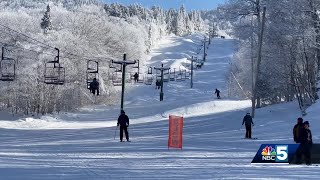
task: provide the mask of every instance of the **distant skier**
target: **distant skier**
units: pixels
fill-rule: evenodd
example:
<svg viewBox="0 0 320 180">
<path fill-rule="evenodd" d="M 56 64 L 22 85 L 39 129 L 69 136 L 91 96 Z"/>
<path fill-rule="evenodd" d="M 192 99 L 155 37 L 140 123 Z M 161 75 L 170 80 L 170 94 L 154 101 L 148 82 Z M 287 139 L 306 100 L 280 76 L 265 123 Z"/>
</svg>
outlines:
<svg viewBox="0 0 320 180">
<path fill-rule="evenodd" d="M 134 79 L 135 83 L 137 83 L 139 78 L 139 76 L 137 72 L 134 74 Z"/>
<path fill-rule="evenodd" d="M 117 126 L 121 125 L 120 126 L 120 141 L 123 142 L 123 130 L 125 133 L 126 139 L 129 143 L 130 142 L 129 140 L 129 136 L 127 128 L 129 125 L 129 119 L 128 117 L 122 109 L 121 112 L 121 113 L 119 117 L 118 118 Z"/>
<path fill-rule="evenodd" d="M 94 94 L 94 96 L 97 90 L 97 97 L 99 94 L 99 83 L 96 78 L 93 78 L 93 80 L 90 84 L 90 88 L 89 86 L 90 89 L 90 92 Z"/>
<path fill-rule="evenodd" d="M 220 92 L 217 88 L 215 91 L 215 94 L 217 94 L 217 98 L 220 99 Z"/>
<path fill-rule="evenodd" d="M 246 116 L 245 115 L 243 119 L 242 126 L 244 123 L 246 127 L 246 131 L 245 138 L 247 138 L 251 139 L 251 135 L 252 133 L 251 128 L 252 130 L 251 125 L 255 126 L 254 125 L 251 115 L 250 117 L 250 113 L 247 113 Z"/>
<path fill-rule="evenodd" d="M 304 128 L 303 120 L 300 116 L 297 120 L 297 124 L 294 126 L 293 131 L 293 136 L 294 140 L 296 143 L 300 143 L 301 141 L 301 134 Z"/>
<path fill-rule="evenodd" d="M 311 148 L 313 143 L 312 138 L 311 130 L 309 128 L 309 123 L 310 122 L 306 121 L 303 123 L 304 127 L 301 133 L 301 143 L 297 151 L 297 158 L 296 160 L 298 164 L 301 164 L 301 159 L 302 155 L 304 155 L 305 161 L 307 165 L 311 165 Z"/>
<path fill-rule="evenodd" d="M 161 87 L 161 80 L 157 80 L 156 83 L 156 89 L 160 89 Z"/>
</svg>

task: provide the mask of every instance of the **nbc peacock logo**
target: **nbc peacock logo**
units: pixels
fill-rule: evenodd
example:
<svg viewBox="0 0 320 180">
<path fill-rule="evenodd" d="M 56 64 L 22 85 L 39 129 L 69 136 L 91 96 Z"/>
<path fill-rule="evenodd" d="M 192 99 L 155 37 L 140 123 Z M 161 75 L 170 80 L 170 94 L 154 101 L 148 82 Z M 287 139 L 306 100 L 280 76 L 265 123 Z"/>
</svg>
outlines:
<svg viewBox="0 0 320 180">
<path fill-rule="evenodd" d="M 271 146 L 266 146 L 262 151 L 261 156 L 262 154 L 262 160 L 270 161 L 271 160 L 275 160 L 277 154 L 275 150 L 276 149 Z"/>
</svg>

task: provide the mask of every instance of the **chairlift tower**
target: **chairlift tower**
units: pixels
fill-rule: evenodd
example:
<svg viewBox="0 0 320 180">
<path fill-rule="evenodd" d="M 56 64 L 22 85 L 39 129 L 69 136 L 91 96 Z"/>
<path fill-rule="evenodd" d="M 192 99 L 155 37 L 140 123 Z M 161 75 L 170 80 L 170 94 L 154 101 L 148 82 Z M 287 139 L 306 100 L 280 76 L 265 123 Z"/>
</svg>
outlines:
<svg viewBox="0 0 320 180">
<path fill-rule="evenodd" d="M 121 106 L 120 113 L 122 109 L 123 111 L 124 97 L 125 83 L 125 79 L 126 67 L 127 65 L 131 65 L 136 63 L 136 61 L 127 61 L 126 58 L 126 54 L 123 55 L 123 60 L 121 61 L 116 61 L 112 60 L 112 63 L 115 64 L 120 64 L 122 67 L 122 86 L 121 101 Z"/>
<path fill-rule="evenodd" d="M 163 65 L 163 63 L 160 68 L 156 67 L 154 67 L 154 69 L 162 71 L 161 72 L 161 83 L 160 81 L 161 85 L 160 96 L 160 101 L 163 101 L 163 95 L 164 97 L 163 88 L 163 71 L 167 70 L 166 71 L 170 70 L 170 68 L 164 68 Z"/>
<path fill-rule="evenodd" d="M 194 56 L 192 56 L 191 61 L 191 76 L 190 87 L 193 88 L 193 62 L 196 62 L 197 60 L 197 56 L 195 59 Z"/>
</svg>

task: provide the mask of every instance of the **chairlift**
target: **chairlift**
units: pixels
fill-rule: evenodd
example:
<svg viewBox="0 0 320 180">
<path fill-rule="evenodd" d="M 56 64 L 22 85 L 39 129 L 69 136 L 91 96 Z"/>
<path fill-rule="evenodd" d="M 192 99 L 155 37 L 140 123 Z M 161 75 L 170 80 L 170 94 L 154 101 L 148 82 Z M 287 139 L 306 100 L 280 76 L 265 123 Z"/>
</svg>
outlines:
<svg viewBox="0 0 320 180">
<path fill-rule="evenodd" d="M 176 76 L 175 71 L 175 67 L 173 71 L 171 69 L 170 71 L 169 80 L 171 81 L 175 81 L 175 74 Z"/>
<path fill-rule="evenodd" d="M 65 81 L 65 68 L 61 66 L 60 62 L 59 61 L 59 49 L 57 48 L 54 49 L 57 50 L 57 55 L 54 59 L 53 61 L 47 61 L 49 62 L 45 63 L 44 76 L 44 83 L 47 84 L 59 85 L 63 85 Z"/>
<path fill-rule="evenodd" d="M 153 77 L 154 79 L 153 74 L 153 68 L 151 67 L 149 67 L 147 73 L 146 75 L 145 73 L 144 82 L 146 85 L 152 85 L 153 81 Z"/>
<path fill-rule="evenodd" d="M 175 77 L 176 81 L 181 81 L 182 79 L 182 73 L 180 69 L 177 74 L 176 72 L 176 79 Z"/>
<path fill-rule="evenodd" d="M 99 63 L 97 61 L 89 60 L 87 62 L 86 79 L 87 89 L 90 89 L 90 85 L 94 78 L 98 78 L 99 68 Z"/>
<path fill-rule="evenodd" d="M 170 77 L 170 73 L 168 68 L 167 70 L 163 70 L 163 82 L 169 82 Z"/>
<path fill-rule="evenodd" d="M 183 75 L 182 73 L 183 77 L 183 80 L 186 80 L 187 78 L 187 72 L 185 68 L 184 70 L 182 70 Z"/>
<path fill-rule="evenodd" d="M 13 58 L 9 58 L 4 56 L 4 52 L 5 48 L 3 46 L 2 48 L 2 52 L 0 64 L 1 77 L 0 78 L 1 81 L 14 81 L 16 77 L 16 62 Z"/>
<path fill-rule="evenodd" d="M 161 79 L 161 70 L 157 69 L 156 70 L 156 81 L 160 81 Z"/>
<path fill-rule="evenodd" d="M 180 69 L 177 75 L 176 80 L 177 81 L 184 81 L 186 79 L 185 74 L 186 70 L 182 70 Z"/>
<path fill-rule="evenodd" d="M 65 81 L 65 68 L 61 66 L 61 64 L 50 61 L 45 64 L 44 77 L 44 83 L 46 84 L 63 85 Z"/>
<path fill-rule="evenodd" d="M 0 79 L 2 81 L 14 81 L 16 76 L 16 68 L 15 63 L 16 63 L 14 59 L 10 58 L 5 58 L 1 60 L 0 65 L 1 76 Z"/>
<path fill-rule="evenodd" d="M 113 61 L 109 61 L 109 68 L 116 68 L 115 63 L 114 65 Z"/>
<path fill-rule="evenodd" d="M 148 70 L 148 74 L 153 74 L 153 72 L 152 69 L 153 71 L 152 67 L 149 67 Z"/>
<path fill-rule="evenodd" d="M 116 72 L 113 72 L 112 77 L 112 84 L 115 86 L 121 86 L 122 84 L 122 73 L 119 73 L 118 71 L 114 71 Z"/>
<path fill-rule="evenodd" d="M 190 70 L 186 71 L 185 76 L 185 77 L 189 79 L 191 75 L 191 71 Z"/>
<path fill-rule="evenodd" d="M 127 83 L 131 83 L 132 81 L 131 74 L 130 73 L 126 73 L 125 76 L 125 82 Z M 122 77 L 121 80 L 122 82 Z"/>
<path fill-rule="evenodd" d="M 144 80 L 145 78 L 143 73 L 139 73 L 138 76 L 137 84 L 138 83 L 144 83 Z M 132 80 L 134 80 L 134 74 L 130 75 L 132 76 Z"/>
</svg>

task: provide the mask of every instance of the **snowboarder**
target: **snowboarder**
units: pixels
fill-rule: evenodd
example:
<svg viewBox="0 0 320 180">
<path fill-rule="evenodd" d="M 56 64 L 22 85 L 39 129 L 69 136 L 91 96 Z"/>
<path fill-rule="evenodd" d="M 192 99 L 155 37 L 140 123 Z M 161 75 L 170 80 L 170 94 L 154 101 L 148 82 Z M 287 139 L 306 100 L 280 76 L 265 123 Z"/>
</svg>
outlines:
<svg viewBox="0 0 320 180">
<path fill-rule="evenodd" d="M 251 115 L 250 117 L 250 113 L 247 113 L 246 116 L 245 115 L 243 119 L 242 126 L 244 123 L 246 127 L 246 131 L 245 138 L 247 138 L 251 139 L 251 133 L 252 135 L 251 129 L 251 125 L 255 126 L 254 125 Z"/>
<path fill-rule="evenodd" d="M 217 88 L 215 91 L 215 94 L 217 94 L 217 98 L 220 99 L 220 92 Z"/>
<path fill-rule="evenodd" d="M 306 121 L 303 123 L 304 127 L 302 130 L 301 135 L 301 143 L 297 151 L 297 159 L 296 159 L 298 164 L 301 164 L 301 159 L 302 155 L 304 155 L 305 161 L 307 165 L 311 165 L 311 148 L 313 143 L 312 138 L 311 130 L 309 128 L 309 123 L 310 122 Z"/>
<path fill-rule="evenodd" d="M 121 113 L 119 117 L 118 118 L 117 126 L 121 125 L 120 126 L 120 141 L 123 142 L 123 130 L 125 133 L 126 139 L 129 143 L 130 142 L 129 140 L 129 136 L 127 128 L 129 125 L 129 119 L 127 115 L 125 114 L 124 110 L 121 110 Z"/>
<path fill-rule="evenodd" d="M 99 94 L 99 83 L 96 78 L 93 78 L 93 80 L 90 84 L 90 92 L 93 93 L 94 96 L 96 91 L 97 91 L 97 97 Z"/>
<path fill-rule="evenodd" d="M 293 131 L 293 136 L 294 140 L 296 143 L 300 143 L 301 141 L 301 132 L 302 132 L 304 127 L 303 122 L 303 120 L 300 116 L 297 120 L 297 124 L 294 126 Z"/>
<path fill-rule="evenodd" d="M 134 74 L 134 80 L 137 84 L 139 77 L 139 76 L 137 72 Z"/>
</svg>

